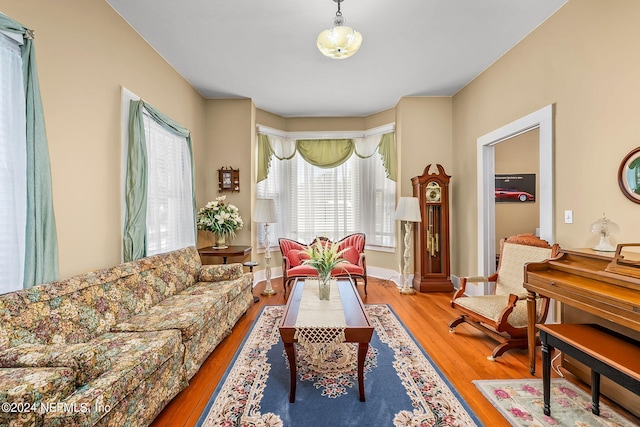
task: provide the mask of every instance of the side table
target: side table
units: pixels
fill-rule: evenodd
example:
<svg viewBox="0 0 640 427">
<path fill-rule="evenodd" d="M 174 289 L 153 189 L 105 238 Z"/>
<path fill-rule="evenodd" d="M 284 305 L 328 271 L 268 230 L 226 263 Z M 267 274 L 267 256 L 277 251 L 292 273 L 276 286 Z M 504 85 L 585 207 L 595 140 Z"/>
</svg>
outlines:
<svg viewBox="0 0 640 427">
<path fill-rule="evenodd" d="M 231 245 L 224 249 L 216 249 L 211 246 L 200 248 L 198 250 L 200 257 L 208 256 L 223 257 L 223 263 L 227 265 L 227 257 L 246 257 L 252 250 L 252 246 L 236 245 Z"/>
</svg>

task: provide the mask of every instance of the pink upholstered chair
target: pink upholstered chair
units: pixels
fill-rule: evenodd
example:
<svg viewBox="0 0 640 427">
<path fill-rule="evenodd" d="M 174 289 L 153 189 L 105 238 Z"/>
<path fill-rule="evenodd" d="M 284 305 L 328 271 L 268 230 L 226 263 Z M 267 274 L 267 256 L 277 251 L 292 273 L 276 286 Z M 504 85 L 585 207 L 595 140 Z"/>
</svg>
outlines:
<svg viewBox="0 0 640 427">
<path fill-rule="evenodd" d="M 332 276 L 339 277 L 350 277 L 354 279 L 354 283 L 357 283 L 357 279 L 361 279 L 364 283 L 364 291 L 367 296 L 367 286 L 366 263 L 364 251 L 365 243 L 365 237 L 364 233 L 356 233 L 345 237 L 338 242 L 338 250 L 347 249 L 342 255 L 348 262 L 341 264 L 332 271 Z M 317 270 L 310 266 L 302 264 L 304 260 L 308 259 L 308 255 L 304 252 L 308 245 L 286 238 L 279 238 L 279 244 L 282 255 L 282 261 L 283 281 L 285 292 L 289 283 L 299 277 L 310 277 L 317 276 Z M 323 237 L 318 237 L 310 244 L 314 244 L 318 240 L 328 241 L 328 239 Z"/>
</svg>

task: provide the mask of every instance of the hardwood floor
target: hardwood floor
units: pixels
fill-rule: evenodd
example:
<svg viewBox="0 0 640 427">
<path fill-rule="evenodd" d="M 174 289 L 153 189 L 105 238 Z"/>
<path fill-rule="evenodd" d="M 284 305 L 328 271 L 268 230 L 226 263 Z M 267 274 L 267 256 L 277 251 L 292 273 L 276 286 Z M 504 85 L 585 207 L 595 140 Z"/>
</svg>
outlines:
<svg viewBox="0 0 640 427">
<path fill-rule="evenodd" d="M 369 277 L 368 283 L 368 296 L 364 297 L 363 285 L 357 286 L 365 304 L 388 303 L 442 372 L 449 380 L 484 424 L 493 427 L 510 425 L 472 384 L 473 380 L 482 379 L 529 378 L 528 354 L 523 350 L 512 350 L 492 363 L 486 359 L 497 343 L 468 325 L 457 326 L 455 335 L 449 332 L 447 324 L 457 314 L 449 305 L 452 293 L 418 293 L 414 295 L 401 295 L 393 282 Z M 272 284 L 278 294 L 270 297 L 261 296 L 260 291 L 264 290 L 264 282 L 259 283 L 254 289 L 254 295 L 260 296 L 260 301 L 252 305 L 245 316 L 240 319 L 229 336 L 217 347 L 198 372 L 190 381 L 190 385 L 171 401 L 151 426 L 194 426 L 236 352 L 264 305 L 285 304 L 281 279 L 273 279 Z M 537 378 L 541 377 L 540 357 L 538 357 Z M 616 406 L 604 397 L 601 402 Z M 583 383 L 577 382 L 583 389 L 588 390 Z M 631 417 L 636 422 L 640 424 L 640 419 Z"/>
</svg>

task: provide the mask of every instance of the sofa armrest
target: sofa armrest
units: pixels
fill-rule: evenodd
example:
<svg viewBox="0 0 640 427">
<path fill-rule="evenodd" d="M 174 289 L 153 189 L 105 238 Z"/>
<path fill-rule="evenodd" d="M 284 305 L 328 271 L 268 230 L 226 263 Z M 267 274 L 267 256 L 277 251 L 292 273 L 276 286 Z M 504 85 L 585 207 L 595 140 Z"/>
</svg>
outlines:
<svg viewBox="0 0 640 427">
<path fill-rule="evenodd" d="M 59 345 L 23 344 L 18 346 L 8 348 L 0 352 L 0 368 L 27 368 L 31 367 L 35 368 L 46 367 L 74 367 L 74 362 L 70 356 L 66 354 L 64 350 L 67 346 Z"/>
<path fill-rule="evenodd" d="M 233 263 L 231 264 L 205 265 L 201 266 L 198 272 L 198 281 L 203 282 L 217 282 L 227 280 L 232 280 L 241 277 L 244 272 L 242 263 Z"/>
<path fill-rule="evenodd" d="M 105 356 L 107 348 L 91 343 L 80 343 L 69 345 L 54 345 L 24 344 L 6 349 L 0 352 L 0 368 L 68 368 L 75 372 L 76 385 L 80 386 L 98 377 L 111 368 L 111 361 Z"/>
</svg>

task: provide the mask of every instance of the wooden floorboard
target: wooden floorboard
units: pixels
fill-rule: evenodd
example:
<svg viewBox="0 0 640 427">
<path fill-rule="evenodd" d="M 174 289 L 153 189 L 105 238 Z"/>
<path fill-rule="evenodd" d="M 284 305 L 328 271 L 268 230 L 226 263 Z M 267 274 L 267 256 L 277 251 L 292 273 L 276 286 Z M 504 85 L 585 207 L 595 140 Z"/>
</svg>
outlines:
<svg viewBox="0 0 640 427">
<path fill-rule="evenodd" d="M 509 424 L 472 384 L 472 380 L 489 379 L 530 378 L 527 353 L 523 350 L 511 350 L 494 362 L 486 360 L 497 343 L 479 331 L 465 324 L 459 325 L 453 334 L 448 331 L 448 322 L 458 314 L 448 305 L 453 293 L 419 293 L 412 295 L 401 295 L 394 282 L 369 277 L 368 282 L 368 296 L 364 296 L 363 285 L 357 286 L 365 304 L 389 304 L 441 371 L 449 380 L 484 424 L 492 427 L 509 426 Z M 221 342 L 192 379 L 188 387 L 172 400 L 158 416 L 151 426 L 194 426 L 247 333 L 264 306 L 285 304 L 281 279 L 274 279 L 271 284 L 278 293 L 269 297 L 261 296 L 260 291 L 264 290 L 264 281 L 254 288 L 254 295 L 260 296 L 260 301 L 252 305 L 246 314 L 238 322 L 230 335 Z M 540 356 L 538 358 L 537 377 L 541 378 Z M 586 391 L 586 385 L 570 378 Z M 640 420 L 627 415 L 640 425 Z M 603 402 L 615 406 L 604 397 Z"/>
</svg>

